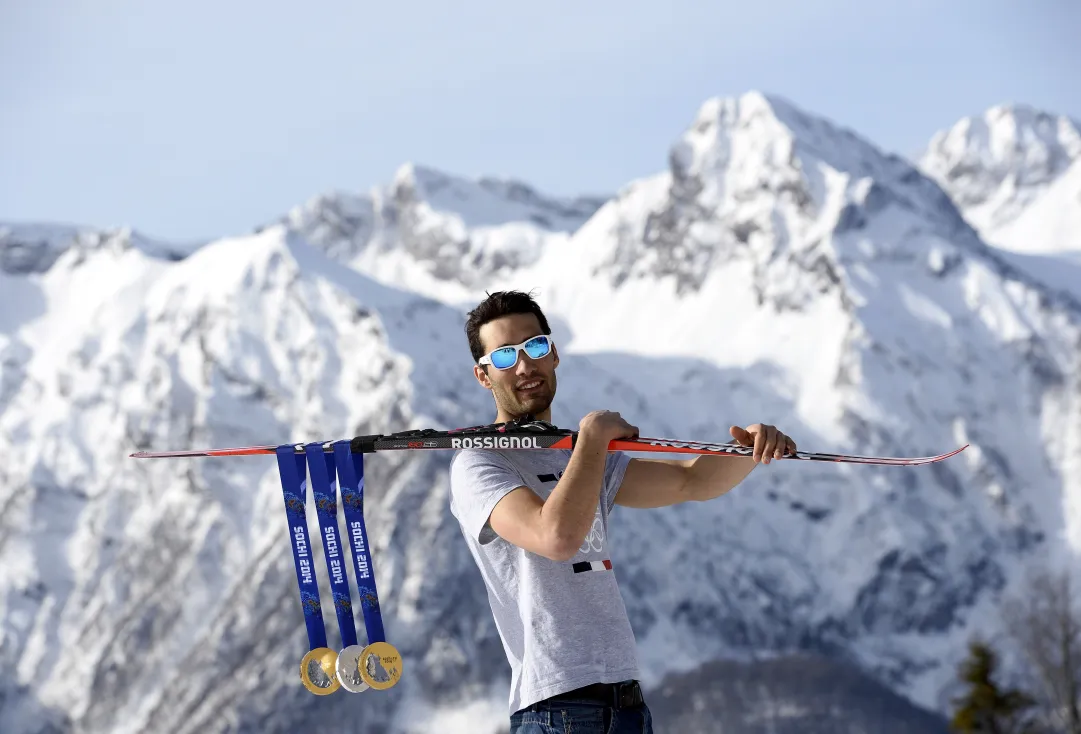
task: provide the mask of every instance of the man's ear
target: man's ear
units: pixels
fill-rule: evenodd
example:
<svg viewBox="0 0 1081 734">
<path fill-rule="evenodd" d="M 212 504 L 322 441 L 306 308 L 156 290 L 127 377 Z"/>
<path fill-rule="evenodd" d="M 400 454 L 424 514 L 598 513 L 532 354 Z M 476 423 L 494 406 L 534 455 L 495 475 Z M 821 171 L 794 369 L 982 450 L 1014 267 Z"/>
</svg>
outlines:
<svg viewBox="0 0 1081 734">
<path fill-rule="evenodd" d="M 474 374 L 479 383 L 487 389 L 492 390 L 492 385 L 484 366 L 475 363 L 474 368 Z"/>
<path fill-rule="evenodd" d="M 553 368 L 558 367 L 559 363 L 559 358 L 558 349 L 553 343 L 552 350 L 554 359 Z"/>
</svg>

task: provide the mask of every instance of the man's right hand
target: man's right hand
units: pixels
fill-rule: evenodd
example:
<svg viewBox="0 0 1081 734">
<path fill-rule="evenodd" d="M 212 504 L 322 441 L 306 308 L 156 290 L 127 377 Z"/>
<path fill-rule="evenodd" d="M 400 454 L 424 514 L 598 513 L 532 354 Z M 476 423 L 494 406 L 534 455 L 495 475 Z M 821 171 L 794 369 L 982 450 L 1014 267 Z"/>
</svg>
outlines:
<svg viewBox="0 0 1081 734">
<path fill-rule="evenodd" d="M 639 429 L 625 421 L 617 411 L 598 410 L 590 413 L 583 417 L 579 425 L 579 437 L 588 441 L 603 442 L 606 446 L 610 441 L 624 438 L 637 438 L 639 434 Z"/>
</svg>

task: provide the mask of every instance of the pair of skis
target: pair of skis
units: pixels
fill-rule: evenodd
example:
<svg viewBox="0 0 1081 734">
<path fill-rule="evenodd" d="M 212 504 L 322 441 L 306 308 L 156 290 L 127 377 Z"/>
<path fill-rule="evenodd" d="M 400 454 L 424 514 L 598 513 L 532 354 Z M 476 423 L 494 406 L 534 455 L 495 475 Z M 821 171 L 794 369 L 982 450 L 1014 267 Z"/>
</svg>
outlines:
<svg viewBox="0 0 1081 734">
<path fill-rule="evenodd" d="M 350 440 L 350 452 L 357 454 L 404 450 L 514 449 L 574 449 L 579 432 L 559 428 L 547 422 L 526 417 L 515 421 L 474 426 L 448 430 L 424 429 L 377 435 L 358 436 Z M 660 438 L 635 437 L 611 441 L 607 449 L 611 452 L 651 452 L 669 454 L 752 456 L 754 449 L 734 443 L 719 443 Z M 939 455 L 916 457 L 886 457 L 800 451 L 785 454 L 781 459 L 794 460 L 896 466 L 915 466 L 935 463 L 949 458 L 968 448 L 966 444 L 959 448 Z M 276 454 L 279 445 L 256 446 L 151 452 L 143 451 L 132 453 L 131 458 L 219 457 Z M 335 441 L 322 442 L 324 451 L 332 452 Z M 298 454 L 304 453 L 306 444 L 297 444 L 293 447 Z"/>
</svg>

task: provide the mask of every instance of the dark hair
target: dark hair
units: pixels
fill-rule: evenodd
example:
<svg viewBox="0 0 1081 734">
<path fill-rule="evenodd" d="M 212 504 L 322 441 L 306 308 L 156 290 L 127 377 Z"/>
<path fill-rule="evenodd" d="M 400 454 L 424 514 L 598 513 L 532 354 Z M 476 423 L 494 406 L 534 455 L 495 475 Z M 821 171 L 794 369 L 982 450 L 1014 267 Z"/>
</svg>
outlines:
<svg viewBox="0 0 1081 734">
<path fill-rule="evenodd" d="M 468 314 L 465 330 L 473 358 L 476 363 L 485 353 L 479 334 L 481 327 L 486 323 L 511 314 L 533 314 L 537 317 L 543 334 L 550 335 L 551 331 L 547 320 L 540 307 L 530 294 L 519 291 L 498 291 L 491 294 Z"/>
</svg>

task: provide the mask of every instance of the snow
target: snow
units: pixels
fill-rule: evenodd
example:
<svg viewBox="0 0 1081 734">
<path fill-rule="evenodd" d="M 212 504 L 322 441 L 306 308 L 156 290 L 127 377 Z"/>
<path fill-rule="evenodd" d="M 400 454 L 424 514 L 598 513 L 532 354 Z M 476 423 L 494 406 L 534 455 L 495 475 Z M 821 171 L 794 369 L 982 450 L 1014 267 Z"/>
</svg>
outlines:
<svg viewBox="0 0 1081 734">
<path fill-rule="evenodd" d="M 1069 168 L 1049 184 L 1041 195 L 1013 220 L 997 229 L 992 236 L 992 243 L 1014 252 L 1064 254 L 1075 257 L 1081 253 L 1081 154 Z"/>
<path fill-rule="evenodd" d="M 399 169 L 390 184 L 359 196 L 340 192 L 319 196 L 285 215 L 281 222 L 338 261 L 388 283 L 412 283 L 415 288 L 447 302 L 470 300 L 488 278 L 500 277 L 534 262 L 537 257 L 583 225 L 605 201 L 599 197 L 569 199 L 546 196 L 519 182 L 489 178 L 469 180 L 408 163 Z"/>
<path fill-rule="evenodd" d="M 1020 253 L 1066 253 L 1081 248 L 1081 123 L 1064 116 L 1059 116 L 1024 105 L 997 105 L 979 116 L 967 117 L 934 136 L 919 160 L 920 168 L 944 188 L 967 219 L 989 243 Z"/>
<path fill-rule="evenodd" d="M 399 169 L 394 177 L 391 188 L 395 195 L 416 197 L 424 201 L 432 212 L 453 213 L 455 219 L 466 229 L 491 228 L 506 224 L 521 224 L 529 222 L 554 231 L 571 231 L 579 226 L 597 206 L 598 201 L 564 199 L 553 197 L 544 197 L 522 183 L 488 178 L 473 181 L 445 174 L 430 168 L 407 163 Z"/>
<path fill-rule="evenodd" d="M 728 441 L 728 426 L 763 421 L 782 426 L 807 450 L 919 455 L 973 445 L 940 466 L 905 469 L 781 462 L 758 468 L 742 486 L 714 502 L 612 515 L 613 561 L 638 638 L 647 686 L 721 656 L 747 660 L 812 646 L 842 650 L 904 696 L 939 709 L 969 635 L 1000 630 L 995 603 L 1039 558 L 1075 558 L 1081 550 L 1081 306 L 1056 292 L 1075 292 L 1069 254 L 999 252 L 985 246 L 938 185 L 867 140 L 768 94 L 705 101 L 669 151 L 669 168 L 630 182 L 609 198 L 559 199 L 510 181 L 470 180 L 409 164 L 384 187 L 319 195 L 249 235 L 176 248 L 127 231 L 6 227 L 0 280 L 0 452 L 11 457 L 0 470 L 0 659 L 15 683 L 0 685 L 0 716 L 5 733 L 40 732 L 42 721 L 74 720 L 83 731 L 287 731 L 298 725 L 449 731 L 505 722 L 506 669 L 482 585 L 447 507 L 446 455 L 380 455 L 366 460 L 368 525 L 387 633 L 409 666 L 394 695 L 313 701 L 295 682 L 304 643 L 274 464 L 263 459 L 133 461 L 131 450 L 320 440 L 415 427 L 467 425 L 492 419 L 490 397 L 474 380 L 464 332 L 465 312 L 489 291 L 513 287 L 535 292 L 552 324 L 562 361 L 554 422 L 570 426 L 595 407 L 620 410 L 647 435 Z M 987 142 L 994 178 L 1006 147 Z M 1057 192 L 1068 178 L 1039 179 L 1044 196 Z M 1027 155 L 1006 162 L 1031 169 L 1040 158 Z"/>
</svg>

